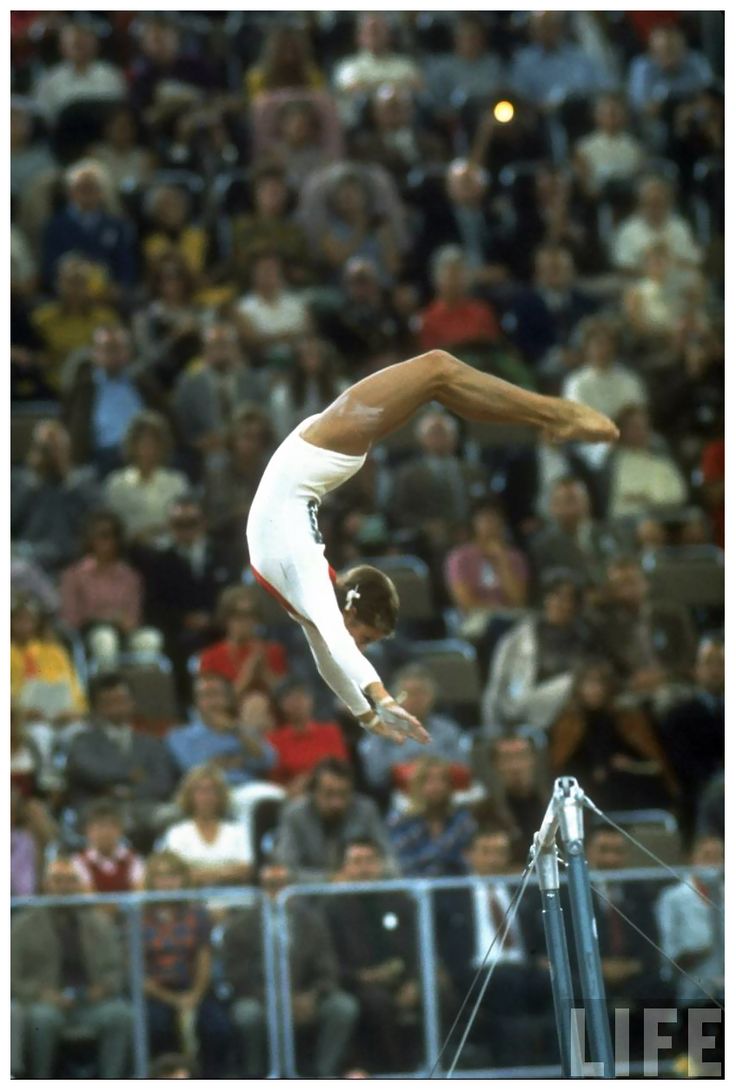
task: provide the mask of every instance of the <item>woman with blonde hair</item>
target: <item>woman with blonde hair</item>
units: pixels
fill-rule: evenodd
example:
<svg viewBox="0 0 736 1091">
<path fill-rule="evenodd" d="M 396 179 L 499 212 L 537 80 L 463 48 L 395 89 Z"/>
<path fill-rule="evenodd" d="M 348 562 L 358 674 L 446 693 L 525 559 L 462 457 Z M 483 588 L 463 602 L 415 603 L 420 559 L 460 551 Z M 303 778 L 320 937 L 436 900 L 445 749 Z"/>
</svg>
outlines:
<svg viewBox="0 0 736 1091">
<path fill-rule="evenodd" d="M 439 757 L 430 755 L 419 759 L 409 779 L 410 808 L 406 814 L 393 819 L 389 824 L 389 834 L 401 873 L 406 876 L 434 877 L 463 874 L 468 870 L 463 855 L 477 829 L 475 821 L 467 807 L 454 807 L 452 777 L 450 763 Z"/>
<path fill-rule="evenodd" d="M 248 883 L 252 874 L 253 852 L 242 824 L 228 820 L 230 805 L 229 789 L 223 773 L 216 765 L 206 765 L 193 768 L 182 781 L 176 801 L 185 818 L 168 830 L 161 840 L 160 848 L 176 853 L 188 865 L 191 886 L 243 885 Z"/>
</svg>

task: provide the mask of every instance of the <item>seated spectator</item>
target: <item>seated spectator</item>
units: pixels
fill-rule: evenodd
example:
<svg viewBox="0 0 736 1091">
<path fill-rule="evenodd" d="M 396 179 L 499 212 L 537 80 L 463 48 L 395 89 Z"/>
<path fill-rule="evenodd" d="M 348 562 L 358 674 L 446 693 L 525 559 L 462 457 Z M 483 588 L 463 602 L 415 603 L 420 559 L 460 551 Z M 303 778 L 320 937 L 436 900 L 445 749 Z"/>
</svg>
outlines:
<svg viewBox="0 0 736 1091">
<path fill-rule="evenodd" d="M 29 596 L 35 599 L 50 613 L 56 613 L 59 606 L 59 597 L 57 589 L 51 578 L 36 564 L 16 555 L 16 543 L 11 541 L 11 562 L 10 566 L 11 592 L 13 596 Z"/>
<path fill-rule="evenodd" d="M 200 326 L 204 310 L 201 293 L 197 293 L 197 281 L 183 257 L 176 252 L 166 253 L 157 261 L 153 262 L 149 274 L 147 300 L 132 316 L 132 329 L 137 353 L 156 373 L 162 381 L 175 380 L 200 351 Z"/>
<path fill-rule="evenodd" d="M 170 800 L 176 781 L 174 764 L 162 741 L 134 729 L 136 708 L 129 685 L 121 675 L 110 672 L 94 676 L 89 683 L 90 724 L 75 737 L 69 748 L 66 767 L 69 807 L 78 812 L 102 797 L 113 800 L 120 806 L 126 832 L 137 845 L 150 843 L 152 837 L 171 815 Z"/>
<path fill-rule="evenodd" d="M 578 270 L 584 274 L 593 275 L 605 273 L 608 264 L 604 254 L 600 251 L 595 223 L 595 204 L 586 201 L 584 194 L 574 189 L 574 178 L 569 168 L 542 162 L 534 173 L 534 183 L 529 203 L 525 202 L 520 196 L 516 198 L 513 236 L 516 259 L 510 262 L 514 271 L 522 280 L 527 280 L 532 270 L 527 258 L 542 246 L 563 248 L 569 251 Z"/>
<path fill-rule="evenodd" d="M 568 702 L 548 728 L 549 740 L 548 756 L 550 771 L 554 776 L 573 775 L 586 786 L 602 809 L 669 807 L 679 793 L 678 784 L 654 726 L 643 708 L 624 708 L 617 706 L 619 686 L 613 669 L 606 660 L 590 661 L 578 669 Z"/>
<path fill-rule="evenodd" d="M 137 115 L 128 105 L 122 105 L 110 111 L 103 125 L 101 139 L 90 148 L 90 156 L 101 165 L 118 191 L 124 183 L 143 187 L 148 181 L 153 170 L 155 160 L 152 152 L 144 145 Z"/>
<path fill-rule="evenodd" d="M 370 187 L 359 173 L 345 173 L 335 184 L 328 198 L 328 215 L 325 234 L 321 238 L 319 256 L 337 278 L 347 261 L 356 257 L 371 261 L 375 265 L 384 284 L 392 283 L 400 270 L 400 245 L 389 221 L 382 216 L 376 207 Z"/>
<path fill-rule="evenodd" d="M 221 450 L 225 439 L 225 430 L 243 401 L 259 403 L 264 395 L 263 376 L 254 371 L 247 356 L 242 350 L 236 325 L 228 321 L 216 320 L 205 328 L 203 335 L 203 352 L 201 361 L 181 374 L 177 380 L 172 399 L 173 409 L 180 432 L 188 446 L 199 452 L 204 458 Z"/>
<path fill-rule="evenodd" d="M 587 617 L 594 634 L 595 645 L 614 666 L 619 677 L 628 692 L 643 696 L 656 694 L 680 665 L 677 658 L 680 648 L 671 646 L 665 635 L 663 640 L 660 633 L 655 609 L 650 601 L 649 585 L 640 563 L 636 558 L 623 555 L 611 560 L 607 565 L 605 582 L 600 590 L 598 603 L 590 606 Z"/>
<path fill-rule="evenodd" d="M 189 1079 L 196 1078 L 194 1071 L 195 1066 L 191 1064 L 185 1054 L 177 1053 L 167 1053 L 161 1055 L 153 1060 L 150 1066 L 149 1079 L 164 1079 L 168 1078 L 179 1079 Z"/>
<path fill-rule="evenodd" d="M 188 50 L 182 42 L 182 36 L 171 16 L 149 11 L 142 22 L 139 52 L 133 62 L 130 72 L 130 100 L 134 109 L 154 131 L 164 129 L 181 114 L 190 111 L 202 102 L 206 92 L 215 88 L 220 82 L 217 71 L 203 51 Z"/>
<path fill-rule="evenodd" d="M 209 243 L 206 231 L 194 222 L 193 200 L 190 193 L 183 187 L 163 184 L 149 189 L 146 194 L 145 205 L 149 225 L 142 238 L 142 253 L 149 270 L 163 257 L 173 255 L 183 258 L 193 276 L 197 277 L 204 273 Z"/>
<path fill-rule="evenodd" d="M 392 846 L 401 872 L 405 876 L 439 877 L 464 874 L 466 870 L 463 854 L 476 829 L 475 821 L 466 807 L 454 807 L 452 800 L 453 790 L 450 765 L 441 758 L 429 756 L 419 759 L 409 780 L 410 808 L 406 813 L 392 819 L 388 827 Z"/>
<path fill-rule="evenodd" d="M 123 892 L 141 889 L 144 883 L 144 864 L 142 858 L 129 847 L 124 839 L 124 824 L 118 808 L 112 803 L 102 801 L 91 806 L 84 815 L 85 847 L 73 857 L 73 863 L 86 890 L 102 893 Z"/>
<path fill-rule="evenodd" d="M 115 310 L 95 298 L 92 290 L 93 268 L 88 262 L 73 254 L 68 254 L 60 259 L 56 271 L 56 299 L 38 306 L 31 313 L 31 322 L 40 339 L 47 364 L 44 374 L 48 383 L 53 389 L 58 390 L 62 380 L 62 366 L 70 353 L 85 348 L 91 340 L 96 329 L 101 326 L 116 324 L 118 317 Z"/>
<path fill-rule="evenodd" d="M 432 263 L 432 270 L 436 296 L 420 315 L 419 345 L 424 352 L 441 346 L 460 352 L 464 344 L 478 345 L 492 344 L 500 339 L 500 331 L 497 318 L 490 305 L 469 295 L 470 271 L 461 248 L 448 244 L 434 253 Z"/>
<path fill-rule="evenodd" d="M 369 93 L 384 84 L 419 90 L 423 85 L 423 77 L 415 61 L 405 55 L 391 51 L 392 28 L 385 13 L 361 13 L 356 18 L 356 41 L 358 52 L 342 59 L 336 66 L 333 73 L 333 82 L 347 109 L 356 96 Z"/>
<path fill-rule="evenodd" d="M 365 778 L 371 787 L 385 793 L 394 785 L 401 782 L 415 760 L 423 755 L 438 756 L 454 767 L 459 773 L 467 775 L 466 755 L 461 728 L 451 718 L 433 711 L 439 695 L 432 673 L 422 663 L 409 663 L 396 674 L 391 691 L 403 695 L 402 706 L 425 726 L 430 736 L 429 744 L 422 744 L 407 738 L 399 750 L 389 739 L 366 733 L 359 741 L 358 748 Z"/>
<path fill-rule="evenodd" d="M 343 857 L 344 847 L 350 840 L 366 837 L 377 842 L 389 857 L 390 851 L 387 833 L 375 802 L 354 791 L 352 770 L 346 763 L 334 758 L 326 758 L 312 770 L 308 793 L 290 802 L 281 813 L 275 852 L 276 859 L 301 881 L 321 881 L 339 869 Z"/>
<path fill-rule="evenodd" d="M 339 725 L 333 721 L 323 722 L 314 719 L 314 693 L 309 685 L 296 679 L 292 679 L 282 683 L 278 690 L 279 721 L 277 726 L 266 738 L 277 753 L 277 762 L 270 774 L 272 780 L 285 787 L 291 796 L 301 795 L 307 787 L 313 769 L 325 759 L 332 758 L 345 762 L 349 761 L 349 752 Z"/>
<path fill-rule="evenodd" d="M 265 156 L 280 166 L 290 187 L 298 191 L 310 173 L 344 157 L 341 127 L 334 100 L 328 93 L 320 91 L 293 91 L 286 90 L 260 95 L 251 107 L 253 130 L 254 156 L 256 160 Z"/>
<path fill-rule="evenodd" d="M 172 728 L 166 739 L 167 745 L 180 774 L 186 774 L 201 765 L 215 765 L 221 768 L 231 786 L 246 784 L 264 775 L 277 763 L 274 748 L 263 739 L 257 753 L 252 745 L 250 752 L 245 752 L 239 731 L 231 685 L 221 675 L 200 673 L 194 681 L 194 710 L 189 722 L 178 728 Z"/>
<path fill-rule="evenodd" d="M 678 268 L 666 242 L 659 242 L 652 245 L 643 256 L 643 274 L 625 293 L 623 299 L 624 310 L 634 337 L 644 347 L 653 347 L 668 340 L 681 319 L 694 309 L 702 310 L 703 282 L 694 271 Z"/>
<path fill-rule="evenodd" d="M 453 532 L 469 518 L 472 496 L 478 496 L 484 489 L 484 475 L 479 468 L 471 466 L 458 456 L 458 425 L 455 419 L 443 411 L 428 408 L 414 426 L 418 449 L 416 456 L 409 459 L 396 470 L 391 491 L 390 508 L 399 526 L 423 532 L 438 552 L 446 550 L 453 538 Z"/>
<path fill-rule="evenodd" d="M 632 107 L 645 118 L 661 116 L 668 106 L 691 96 L 708 87 L 714 77 L 710 65 L 703 53 L 688 49 L 686 40 L 681 30 L 674 26 L 661 26 L 654 28 L 649 36 L 647 53 L 634 57 L 629 65 L 628 92 Z"/>
<path fill-rule="evenodd" d="M 648 515 L 656 518 L 658 510 L 681 506 L 688 502 L 688 489 L 681 471 L 674 460 L 666 451 L 654 449 L 648 411 L 642 406 L 630 405 L 622 409 L 617 419 L 620 432 L 619 443 L 608 459 L 607 472 L 609 481 L 608 500 L 608 515 L 611 520 Z"/>
<path fill-rule="evenodd" d="M 285 173 L 285 168 L 268 162 L 256 170 L 253 180 L 253 212 L 234 216 L 230 222 L 229 274 L 240 290 L 244 290 L 250 286 L 255 263 L 264 253 L 275 254 L 281 259 L 288 278 L 295 283 L 308 280 L 311 264 L 306 235 L 302 227 L 294 221 L 289 209 L 291 195 Z"/>
<path fill-rule="evenodd" d="M 40 846 L 31 828 L 28 819 L 28 801 L 16 786 L 11 781 L 11 834 L 10 857 L 10 889 L 11 897 L 27 897 L 37 893 L 41 857 Z M 14 756 L 11 749 L 11 763 Z"/>
<path fill-rule="evenodd" d="M 271 422 L 267 413 L 254 403 L 242 402 L 234 412 L 225 435 L 225 446 L 218 461 L 206 466 L 202 491 L 208 523 L 221 541 L 231 541 L 236 554 L 242 561 L 243 531 L 252 500 L 273 447 L 273 434 Z"/>
<path fill-rule="evenodd" d="M 164 396 L 159 383 L 134 359 L 130 335 L 123 326 L 99 326 L 93 334 L 91 360 L 81 360 L 64 394 L 63 414 L 71 435 L 75 458 L 91 462 L 102 476 L 121 465 L 123 444 L 130 424 L 143 409 L 163 406 Z"/>
<path fill-rule="evenodd" d="M 423 209 L 422 229 L 415 245 L 417 274 L 424 280 L 431 265 L 431 257 L 441 246 L 452 245 L 461 246 L 475 285 L 492 286 L 503 282 L 508 276 L 506 268 L 510 254 L 508 239 L 487 206 L 490 179 L 488 173 L 473 159 L 456 158 L 447 166 L 444 177 L 444 188 L 441 194 L 434 195 L 429 206 Z"/>
<path fill-rule="evenodd" d="M 269 693 L 282 680 L 288 669 L 285 649 L 279 642 L 263 640 L 259 633 L 262 622 L 256 597 L 253 590 L 241 584 L 227 588 L 220 594 L 217 611 L 220 624 L 225 630 L 225 639 L 203 650 L 199 658 L 198 670 L 200 674 L 220 676 L 232 684 L 235 698 L 238 702 L 245 693 L 253 689 L 262 689 Z"/>
<path fill-rule="evenodd" d="M 93 909 L 76 907 L 43 907 L 25 909 L 13 919 L 11 930 L 11 990 L 13 999 L 21 1004 L 25 1015 L 25 1033 L 27 1037 L 27 1074 L 33 1079 L 52 1080 L 62 1033 L 72 1027 L 96 1038 L 98 1075 L 103 1079 L 124 1079 L 129 1073 L 129 1058 L 132 1042 L 132 1012 L 130 1002 L 123 998 L 126 988 L 123 943 L 116 927 L 109 918 Z M 84 893 L 82 883 L 72 861 L 59 856 L 46 866 L 43 893 L 56 898 Z"/>
<path fill-rule="evenodd" d="M 160 843 L 160 849 L 173 853 L 186 863 L 189 869 L 189 883 L 194 886 L 238 886 L 246 884 L 251 877 L 253 854 L 241 824 L 227 819 L 229 808 L 229 793 L 226 780 L 216 764 L 197 766 L 188 772 L 179 790 L 177 804 L 185 819 L 167 829 Z"/>
<path fill-rule="evenodd" d="M 636 176 L 644 163 L 645 153 L 643 145 L 627 128 L 627 113 L 624 101 L 617 93 L 609 92 L 596 98 L 594 114 L 595 128 L 575 144 L 575 171 L 587 195 L 598 198 L 610 183 L 630 183 Z"/>
<path fill-rule="evenodd" d="M 10 176 L 11 198 L 20 200 L 22 206 L 23 198 L 40 179 L 48 176 L 57 166 L 51 149 L 45 140 L 38 139 L 36 120 L 32 102 L 19 96 L 12 96 L 11 101 L 10 128 Z"/>
<path fill-rule="evenodd" d="M 59 63 L 42 69 L 34 89 L 35 106 L 49 123 L 53 124 L 66 108 L 74 103 L 97 102 L 115 102 L 124 100 L 127 93 L 125 79 L 119 68 L 106 61 L 97 59 L 99 41 L 94 29 L 88 25 L 69 21 L 61 26 L 58 38 L 58 45 L 61 58 Z"/>
<path fill-rule="evenodd" d="M 452 601 L 465 617 L 477 611 L 488 613 L 499 609 L 524 607 L 527 598 L 528 566 L 522 553 L 510 545 L 509 534 L 501 506 L 493 497 L 484 497 L 474 503 L 471 515 L 472 537 L 470 543 L 453 548 L 446 558 L 445 576 Z"/>
<path fill-rule="evenodd" d="M 190 656 L 199 652 L 214 640 L 217 634 L 215 615 L 217 598 L 221 590 L 235 579 L 237 570 L 228 566 L 228 560 L 218 542 L 209 535 L 201 503 L 194 495 L 186 494 L 173 501 L 167 512 L 168 533 L 154 548 L 142 547 L 136 551 L 135 561 L 144 578 L 147 621 L 164 634 L 166 652 L 172 660 L 179 693 L 183 698 L 188 689 L 187 662 Z"/>
<path fill-rule="evenodd" d="M 490 744 L 488 758 L 481 777 L 487 788 L 487 798 L 472 805 L 473 814 L 481 830 L 489 826 L 502 824 L 509 836 L 513 860 L 524 866 L 539 825 L 539 814 L 545 810 L 549 795 L 547 780 L 543 777 L 542 760 L 531 739 L 524 736 L 494 738 Z"/>
<path fill-rule="evenodd" d="M 531 12 L 528 21 L 530 44 L 522 47 L 515 52 L 510 69 L 510 81 L 518 95 L 529 100 L 540 110 L 553 110 L 567 98 L 586 98 L 606 88 L 608 78 L 605 72 L 584 49 L 567 39 L 565 13 L 560 11 Z"/>
<path fill-rule="evenodd" d="M 627 865 L 627 841 L 623 834 L 609 826 L 601 824 L 587 834 L 585 848 L 589 869 L 604 873 L 594 883 L 602 892 L 596 907 L 603 978 L 607 992 L 609 1010 L 622 1002 L 628 1007 L 637 1007 L 662 994 L 662 982 L 656 953 L 646 939 L 656 933 L 652 890 L 642 883 L 627 883 L 604 877 L 606 872 L 624 869 Z M 623 928 L 624 921 L 617 911 L 621 911 L 632 923 Z"/>
<path fill-rule="evenodd" d="M 371 94 L 363 116 L 348 134 L 348 146 L 350 158 L 358 161 L 380 164 L 393 176 L 399 188 L 403 187 L 411 170 L 418 167 L 429 171 L 447 161 L 449 154 L 448 144 L 440 132 L 426 124 L 417 110 L 417 103 L 410 90 L 389 84 L 379 86 Z"/>
<path fill-rule="evenodd" d="M 223 1078 L 226 1072 L 231 1029 L 226 1010 L 217 998 L 212 987 L 211 919 L 203 905 L 172 900 L 149 903 L 143 911 L 142 933 L 145 968 L 144 986 L 149 1046 L 152 1055 L 182 1047 L 198 1053 L 199 1067 L 204 1078 Z M 190 870 L 187 864 L 172 852 L 154 853 L 147 861 L 145 880 L 146 890 L 161 893 L 176 892 L 191 887 Z"/>
<path fill-rule="evenodd" d="M 251 275 L 251 290 L 236 303 L 235 314 L 241 336 L 248 349 L 264 350 L 274 346 L 289 347 L 293 342 L 311 331 L 311 318 L 307 307 L 299 294 L 287 289 L 281 258 L 275 253 L 263 252 L 253 259 Z"/>
<path fill-rule="evenodd" d="M 325 79 L 320 69 L 312 59 L 309 38 L 301 28 L 288 25 L 273 25 L 265 36 L 258 61 L 246 71 L 244 82 L 245 92 L 251 100 L 264 93 L 294 88 L 317 89 L 324 85 Z"/>
<path fill-rule="evenodd" d="M 546 524 L 533 535 L 529 543 L 529 553 L 538 587 L 552 569 L 566 568 L 578 574 L 585 583 L 594 584 L 602 579 L 606 560 L 621 551 L 622 543 L 615 529 L 604 527 L 591 517 L 590 497 L 583 480 L 569 475 L 557 479 L 551 487 Z"/>
<path fill-rule="evenodd" d="M 676 961 L 687 973 L 687 977 L 673 969 L 669 971 L 678 1002 L 688 1006 L 698 999 L 722 998 L 724 994 L 724 956 L 723 941 L 716 917 L 718 912 L 709 901 L 722 905 L 723 887 L 724 846 L 722 838 L 705 836 L 696 841 L 691 854 L 692 867 L 720 869 L 718 878 L 706 881 L 694 875 L 689 879 L 668 887 L 660 896 L 655 908 L 659 937 L 665 957 Z"/>
<path fill-rule="evenodd" d="M 58 263 L 65 254 L 72 251 L 86 258 L 95 266 L 99 292 L 111 295 L 134 288 L 137 260 L 137 241 L 134 229 L 128 221 L 105 210 L 105 190 L 107 179 L 102 167 L 93 160 L 87 159 L 78 162 L 67 170 L 65 177 L 68 200 L 66 205 L 52 216 L 44 228 L 42 250 L 42 270 L 44 284 L 50 288 L 55 280 Z"/>
<path fill-rule="evenodd" d="M 674 211 L 674 196 L 670 182 L 655 176 L 647 176 L 639 183 L 637 206 L 634 213 L 621 222 L 614 232 L 611 242 L 611 259 L 616 268 L 626 273 L 642 273 L 646 255 L 655 243 L 664 243 L 676 265 L 688 269 L 699 266 L 702 260 L 702 255 L 693 235 L 692 229 L 685 219 Z"/>
<path fill-rule="evenodd" d="M 80 719 L 86 711 L 86 699 L 76 670 L 69 654 L 53 630 L 39 603 L 29 597 L 18 597 L 11 605 L 10 657 L 11 675 L 11 697 L 28 719 L 41 719 L 57 726 L 62 726 Z"/>
<path fill-rule="evenodd" d="M 416 908 L 404 892 L 373 892 L 366 890 L 326 899 L 324 911 L 337 957 L 342 987 L 360 1004 L 360 1029 L 364 1034 L 373 1071 L 400 1072 L 412 1067 L 411 1060 L 421 1016 L 422 992 L 419 979 L 417 952 Z M 385 878 L 385 863 L 380 846 L 369 840 L 354 840 L 346 845 L 341 869 L 335 877 L 336 882 L 370 884 Z"/>
<path fill-rule="evenodd" d="M 13 469 L 11 479 L 11 533 L 15 548 L 26 559 L 34 562 L 48 572 L 54 572 L 72 559 L 75 554 L 83 522 L 97 502 L 97 492 L 93 474 L 89 467 L 73 467 L 70 435 L 59 421 L 51 419 L 38 422 L 34 427 L 25 466 Z"/>
<path fill-rule="evenodd" d="M 406 347 L 406 356 L 410 355 L 415 342 L 413 334 L 409 330 L 410 319 L 402 314 L 381 283 L 380 275 L 374 263 L 360 258 L 353 258 L 347 262 L 343 271 L 340 308 L 330 319 L 329 336 L 343 358 L 351 362 L 351 374 L 359 375 L 393 363 Z"/>
<path fill-rule="evenodd" d="M 720 640 L 704 636 L 698 647 L 694 672 L 695 688 L 692 694 L 684 696 L 668 709 L 661 722 L 660 733 L 667 757 L 682 788 L 680 803 L 680 826 L 685 842 L 689 842 L 693 832 L 698 802 L 711 779 L 724 769 L 725 727 L 724 696 L 725 677 L 724 648 Z"/>
<path fill-rule="evenodd" d="M 283 379 L 275 381 L 269 394 L 269 413 L 276 436 L 280 440 L 284 438 L 307 417 L 319 413 L 350 385 L 347 379 L 340 375 L 340 362 L 331 344 L 314 336 L 306 336 L 294 345 L 294 366 Z"/>
<path fill-rule="evenodd" d="M 590 632 L 581 615 L 581 591 L 574 573 L 563 569 L 550 572 L 543 584 L 541 611 L 519 621 L 499 642 L 492 659 L 490 677 L 482 699 L 483 731 L 488 738 L 500 735 L 506 729 L 521 725 L 547 728 L 571 693 L 574 672 L 591 647 Z"/>
<path fill-rule="evenodd" d="M 395 183 L 389 174 L 381 166 L 343 162 L 337 162 L 326 168 L 312 172 L 301 190 L 296 218 L 306 233 L 311 251 L 315 256 L 321 253 L 323 238 L 328 230 L 330 221 L 332 196 L 336 188 L 345 177 L 359 177 L 368 189 L 372 211 L 379 220 L 387 224 L 400 252 L 404 253 L 410 246 L 409 220 Z"/>
<path fill-rule="evenodd" d="M 167 467 L 172 447 L 171 430 L 165 417 L 154 411 L 144 410 L 131 419 L 124 441 L 124 449 L 127 465 L 109 474 L 104 483 L 103 493 L 106 504 L 121 522 L 121 527 L 127 539 L 142 542 L 153 541 L 166 530 L 166 512 L 172 503 L 188 491 L 188 481 L 184 474 Z"/>
<path fill-rule="evenodd" d="M 502 827 L 491 825 L 477 829 L 465 851 L 468 874 L 481 879 L 483 883 L 471 889 L 435 892 L 435 930 L 438 952 L 459 996 L 466 995 L 481 965 L 485 964 L 490 946 L 501 927 L 516 889 L 503 880 L 504 875 L 516 873 L 509 835 Z M 550 1012 L 549 971 L 540 961 L 543 948 L 529 898 L 522 898 L 519 909 L 503 942 L 494 946 L 494 986 L 487 992 L 487 1001 L 480 1010 L 471 1041 L 490 1051 L 489 1061 L 495 1066 L 514 1065 L 532 1030 L 529 1019 L 537 1020 Z M 540 1049 L 535 1033 L 535 1049 Z M 545 1028 L 549 1039 L 551 1027 Z"/>
<path fill-rule="evenodd" d="M 310 1039 L 310 1062 L 306 1062 L 307 1073 L 323 1079 L 337 1077 L 343 1070 L 343 1063 L 359 1014 L 358 1001 L 339 987 L 339 968 L 330 935 L 320 912 L 313 907 L 308 899 L 292 898 L 286 904 L 289 932 L 288 950 L 292 1021 L 298 1036 L 307 1033 Z M 233 999 L 229 1017 L 242 1037 L 245 1076 L 252 1079 L 265 1076 L 268 1068 L 266 1058 L 266 972 L 264 961 L 261 909 L 255 905 L 230 916 L 225 925 L 222 946 L 222 958 Z M 272 863 L 261 868 L 260 884 L 271 902 L 290 883 L 292 876 L 285 865 Z M 299 1063 L 300 1075 L 305 1071 Z"/>
<path fill-rule="evenodd" d="M 534 279 L 531 288 L 521 289 L 513 302 L 510 310 L 513 327 L 510 336 L 528 360 L 537 364 L 552 349 L 567 342 L 578 323 L 596 309 L 594 301 L 575 287 L 576 271 L 571 252 L 564 247 L 543 245 L 534 253 Z"/>
<path fill-rule="evenodd" d="M 498 53 L 489 47 L 487 29 L 482 17 L 477 12 L 459 12 L 452 20 L 453 49 L 451 53 L 444 53 L 428 58 L 425 64 L 427 89 L 432 99 L 436 111 L 441 115 L 467 100 L 485 103 L 504 88 L 505 78 L 504 65 Z"/>
<path fill-rule="evenodd" d="M 624 407 L 631 405 L 646 405 L 648 399 L 644 384 L 635 372 L 617 362 L 618 348 L 617 330 L 612 323 L 601 317 L 595 317 L 584 320 L 579 330 L 582 364 L 569 374 L 564 383 L 562 393 L 564 397 L 583 403 L 614 419 Z"/>
<path fill-rule="evenodd" d="M 90 516 L 87 522 L 84 553 L 81 560 L 65 569 L 61 576 L 61 618 L 70 628 L 83 633 L 91 655 L 98 661 L 104 660 L 108 666 L 116 664 L 122 639 L 130 650 L 156 654 L 160 641 L 155 633 L 141 629 L 143 609 L 143 586 L 140 576 L 123 558 L 124 534 L 121 522 L 112 512 L 98 511 Z"/>
<path fill-rule="evenodd" d="M 725 538 L 725 442 L 721 436 L 705 444 L 701 453 L 700 468 L 702 475 L 705 505 L 712 523 L 715 543 L 723 549 Z"/>
</svg>

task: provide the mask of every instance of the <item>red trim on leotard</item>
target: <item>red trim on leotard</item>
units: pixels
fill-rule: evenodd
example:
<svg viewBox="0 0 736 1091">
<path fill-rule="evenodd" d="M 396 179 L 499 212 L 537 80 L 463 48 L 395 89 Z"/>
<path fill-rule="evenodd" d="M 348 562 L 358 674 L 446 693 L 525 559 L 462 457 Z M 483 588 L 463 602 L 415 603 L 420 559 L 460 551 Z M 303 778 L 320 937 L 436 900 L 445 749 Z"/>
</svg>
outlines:
<svg viewBox="0 0 736 1091">
<path fill-rule="evenodd" d="M 255 567 L 251 563 L 251 570 L 257 582 L 292 616 L 304 620 L 299 613 L 278 590 L 271 585 L 269 581 L 258 572 Z M 333 567 L 328 562 L 328 572 L 331 582 L 336 584 L 337 574 Z"/>
</svg>

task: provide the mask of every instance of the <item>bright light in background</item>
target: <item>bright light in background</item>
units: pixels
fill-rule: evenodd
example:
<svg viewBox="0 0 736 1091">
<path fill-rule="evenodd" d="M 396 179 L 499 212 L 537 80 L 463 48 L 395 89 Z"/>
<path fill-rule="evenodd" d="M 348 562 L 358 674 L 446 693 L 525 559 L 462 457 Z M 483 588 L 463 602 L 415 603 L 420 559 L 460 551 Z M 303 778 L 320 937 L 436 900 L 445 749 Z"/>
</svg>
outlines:
<svg viewBox="0 0 736 1091">
<path fill-rule="evenodd" d="M 514 108 L 512 104 L 506 100 L 502 100 L 496 104 L 493 110 L 493 114 L 496 121 L 503 124 L 510 122 L 514 116 Z"/>
</svg>

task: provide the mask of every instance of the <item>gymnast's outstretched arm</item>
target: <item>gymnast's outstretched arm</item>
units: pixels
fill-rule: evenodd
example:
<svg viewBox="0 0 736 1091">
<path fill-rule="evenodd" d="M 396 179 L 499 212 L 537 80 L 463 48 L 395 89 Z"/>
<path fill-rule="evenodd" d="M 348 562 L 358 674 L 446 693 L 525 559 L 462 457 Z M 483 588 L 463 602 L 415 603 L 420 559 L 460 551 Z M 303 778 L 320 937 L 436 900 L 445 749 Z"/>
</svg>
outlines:
<svg viewBox="0 0 736 1091">
<path fill-rule="evenodd" d="M 444 350 L 432 350 L 421 355 L 388 367 L 360 381 L 339 396 L 302 433 L 303 437 L 317 446 L 353 455 L 361 454 L 406 423 L 422 405 L 435 400 L 464 419 L 473 421 L 523 424 L 539 428 L 543 439 L 549 442 L 576 440 L 614 442 L 618 437 L 618 429 L 604 414 L 569 400 L 533 393 L 471 367 Z"/>
</svg>

